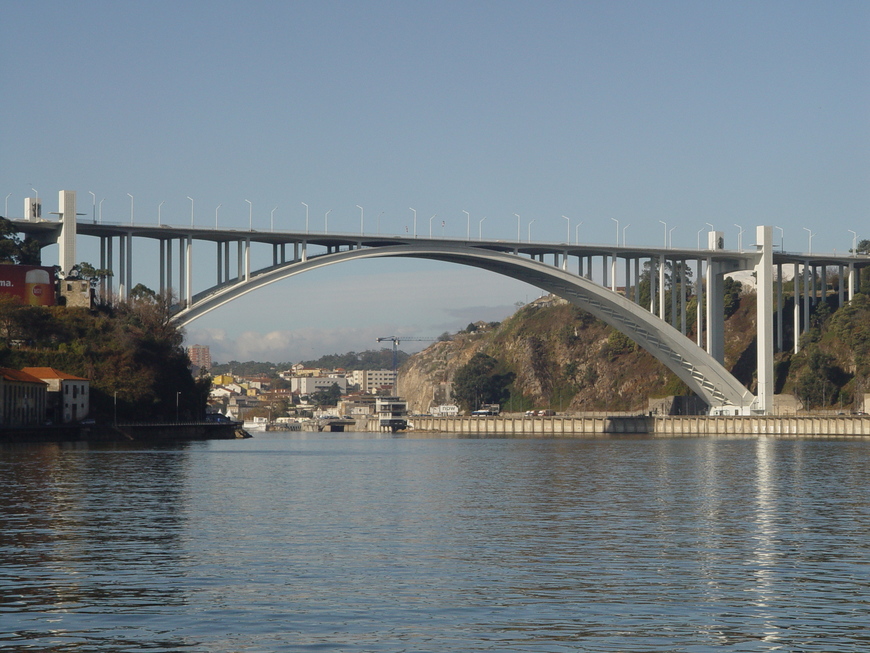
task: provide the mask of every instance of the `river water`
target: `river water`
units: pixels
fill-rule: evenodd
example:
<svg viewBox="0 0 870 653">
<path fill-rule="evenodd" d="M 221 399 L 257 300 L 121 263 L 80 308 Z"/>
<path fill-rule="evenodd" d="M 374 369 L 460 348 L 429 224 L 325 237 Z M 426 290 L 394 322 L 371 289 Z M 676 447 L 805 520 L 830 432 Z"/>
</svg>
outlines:
<svg viewBox="0 0 870 653">
<path fill-rule="evenodd" d="M 552 440 L 399 438 L 369 434 L 260 434 L 251 440 L 202 442 L 156 447 L 109 445 L 8 445 L 0 447 L 0 650 L 69 652 L 476 651 L 869 651 L 870 643 L 870 442 L 692 439 Z"/>
</svg>

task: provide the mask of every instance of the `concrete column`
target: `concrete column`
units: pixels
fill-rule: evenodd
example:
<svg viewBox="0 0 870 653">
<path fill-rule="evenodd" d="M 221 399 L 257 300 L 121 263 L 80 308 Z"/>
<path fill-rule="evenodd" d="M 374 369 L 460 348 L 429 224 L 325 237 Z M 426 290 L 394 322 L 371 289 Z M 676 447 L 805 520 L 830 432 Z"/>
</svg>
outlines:
<svg viewBox="0 0 870 653">
<path fill-rule="evenodd" d="M 843 264 L 839 264 L 838 271 L 838 307 L 842 307 L 844 303 L 844 269 L 845 269 Z"/>
<path fill-rule="evenodd" d="M 76 211 L 76 191 L 60 190 L 59 195 L 60 228 L 57 241 L 59 247 L 58 256 L 59 265 L 63 273 L 68 273 L 76 263 L 76 238 L 77 234 Z"/>
<path fill-rule="evenodd" d="M 759 226 L 756 230 L 756 243 L 760 245 L 761 256 L 755 267 L 757 286 L 757 378 L 758 382 L 756 408 L 765 415 L 773 410 L 774 382 L 773 362 L 774 358 L 773 345 L 773 264 L 772 226 Z"/>
<path fill-rule="evenodd" d="M 222 244 L 219 240 L 216 244 L 216 263 L 217 267 L 216 272 L 216 284 L 219 285 L 222 283 L 223 277 L 223 269 L 222 248 Z"/>
<path fill-rule="evenodd" d="M 793 321 L 793 325 L 794 341 L 793 350 L 796 355 L 800 350 L 800 315 L 801 309 L 800 286 L 801 278 L 799 264 L 794 262 L 794 274 L 793 278 L 794 292 Z"/>
<path fill-rule="evenodd" d="M 172 262 L 172 240 L 171 238 L 166 241 L 167 256 L 166 263 L 167 288 L 171 293 L 173 290 L 172 271 L 173 267 Z M 180 293 L 178 293 L 178 299 L 180 299 Z"/>
<path fill-rule="evenodd" d="M 626 299 L 630 299 L 629 290 L 631 286 L 630 267 L 630 259 L 625 257 L 624 262 L 624 271 L 625 279 L 624 283 L 625 291 L 624 295 Z"/>
<path fill-rule="evenodd" d="M 113 241 L 112 237 L 108 237 L 107 242 L 107 267 L 110 272 L 112 272 L 112 275 L 108 277 L 107 282 L 108 286 L 107 291 L 107 296 L 110 301 L 112 301 L 114 296 L 114 273 L 113 250 Z"/>
<path fill-rule="evenodd" d="M 821 280 L 819 286 L 820 291 L 819 295 L 822 302 L 826 302 L 827 298 L 827 266 L 823 265 L 821 268 Z"/>
<path fill-rule="evenodd" d="M 696 307 L 697 315 L 696 319 L 697 323 L 696 327 L 697 345 L 703 349 L 703 326 L 704 322 L 703 318 L 704 310 L 704 295 L 703 272 L 703 260 L 699 258 L 697 262 L 696 291 L 697 306 Z"/>
<path fill-rule="evenodd" d="M 303 262 L 307 261 L 307 241 L 303 241 L 301 245 L 301 261 Z"/>
<path fill-rule="evenodd" d="M 804 281 L 803 285 L 804 307 L 804 317 L 803 332 L 809 331 L 811 302 L 811 294 L 813 286 L 810 283 L 810 277 L 811 267 L 807 261 L 804 265 Z"/>
<path fill-rule="evenodd" d="M 228 241 L 223 242 L 224 248 L 224 275 L 223 282 L 228 282 L 230 279 L 230 242 Z"/>
<path fill-rule="evenodd" d="M 778 262 L 777 267 L 777 351 L 783 352 L 783 283 L 783 271 L 782 264 Z"/>
<path fill-rule="evenodd" d="M 617 267 L 618 261 L 616 253 L 614 253 L 611 258 L 611 291 L 616 292 L 617 288 Z"/>
<path fill-rule="evenodd" d="M 590 280 L 592 279 L 592 257 L 590 254 L 588 257 L 587 255 L 586 270 L 586 278 Z"/>
<path fill-rule="evenodd" d="M 240 281 L 244 278 L 244 260 L 245 256 L 244 249 L 244 242 L 241 240 L 237 240 L 237 280 Z"/>
<path fill-rule="evenodd" d="M 707 258 L 707 309 L 706 313 L 707 335 L 707 351 L 717 362 L 724 363 L 724 278 L 721 264 L 712 260 L 712 256 Z"/>
<path fill-rule="evenodd" d="M 562 257 L 562 266 L 561 266 L 564 271 L 568 271 L 569 267 L 569 256 L 567 251 L 564 251 Z"/>
<path fill-rule="evenodd" d="M 166 263 L 166 255 L 165 257 L 166 244 L 164 239 L 160 239 L 159 244 L 159 264 L 160 268 L 159 273 L 159 292 L 162 297 L 165 292 L 165 283 L 166 271 L 165 267 Z"/>
<path fill-rule="evenodd" d="M 678 322 L 677 307 L 677 293 L 679 286 L 679 281 L 677 273 L 677 269 L 678 261 L 672 259 L 671 296 L 671 325 L 676 328 Z"/>
<path fill-rule="evenodd" d="M 650 296 L 650 304 L 649 309 L 652 314 L 655 315 L 656 299 L 657 274 L 656 265 L 656 259 L 650 257 L 649 264 L 650 265 L 649 272 Z"/>
<path fill-rule="evenodd" d="M 245 241 L 245 277 L 244 277 L 246 281 L 250 279 L 251 266 L 250 251 L 250 247 L 251 241 L 249 237 Z"/>
<path fill-rule="evenodd" d="M 126 263 L 126 238 L 124 234 L 119 237 L 119 282 L 118 293 L 120 301 L 125 301 L 127 298 L 127 285 L 126 272 L 127 268 Z"/>
<path fill-rule="evenodd" d="M 129 293 L 133 286 L 132 280 L 133 240 L 132 231 L 126 235 L 127 245 L 127 267 L 126 278 L 128 287 L 127 292 L 129 298 Z"/>
<path fill-rule="evenodd" d="M 110 240 L 110 237 L 100 236 L 100 269 L 107 270 L 107 240 Z M 105 301 L 107 297 L 106 292 L 106 279 L 104 276 L 100 281 L 100 297 Z"/>
<path fill-rule="evenodd" d="M 686 298 L 687 276 L 687 261 L 680 261 L 680 285 L 679 289 L 680 297 L 681 333 L 685 336 L 687 332 Z"/>
<path fill-rule="evenodd" d="M 634 260 L 634 279 L 635 301 L 636 304 L 640 305 L 640 258 L 636 257 Z"/>
<path fill-rule="evenodd" d="M 294 244 L 294 256 L 293 258 L 294 262 L 299 260 L 299 243 L 297 242 L 295 243 Z"/>
<path fill-rule="evenodd" d="M 602 286 L 608 287 L 608 257 L 606 254 L 602 256 Z"/>
<path fill-rule="evenodd" d="M 178 295 L 180 303 L 185 304 L 186 300 L 186 268 L 185 263 L 186 255 L 185 238 L 179 238 L 178 245 L 178 271 L 179 277 L 178 286 Z"/>
<path fill-rule="evenodd" d="M 659 318 L 664 321 L 666 321 L 665 303 L 666 296 L 665 277 L 665 259 L 664 254 L 661 254 L 659 259 L 658 276 L 659 300 Z"/>
<path fill-rule="evenodd" d="M 854 295 L 856 290 L 856 271 L 853 263 L 850 262 L 848 265 L 848 276 L 849 280 L 848 287 L 848 300 L 851 301 L 854 299 Z"/>
<path fill-rule="evenodd" d="M 187 236 L 186 242 L 185 282 L 187 306 L 191 306 L 193 302 L 192 281 L 192 236 Z"/>
</svg>

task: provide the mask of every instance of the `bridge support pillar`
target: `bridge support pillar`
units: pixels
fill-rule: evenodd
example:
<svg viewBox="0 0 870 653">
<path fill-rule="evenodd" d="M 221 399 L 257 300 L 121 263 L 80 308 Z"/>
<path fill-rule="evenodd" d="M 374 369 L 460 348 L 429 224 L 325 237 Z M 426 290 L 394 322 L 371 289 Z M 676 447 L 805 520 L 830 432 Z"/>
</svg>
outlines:
<svg viewBox="0 0 870 653">
<path fill-rule="evenodd" d="M 793 306 L 793 336 L 794 340 L 793 347 L 793 351 L 796 355 L 800 350 L 800 315 L 801 311 L 800 284 L 801 277 L 800 272 L 800 267 L 799 263 L 794 263 L 793 284 L 794 289 L 793 296 L 794 305 Z"/>
<path fill-rule="evenodd" d="M 60 190 L 59 195 L 59 210 L 61 226 L 58 236 L 59 254 L 59 264 L 63 273 L 68 273 L 76 263 L 76 191 Z"/>
<path fill-rule="evenodd" d="M 697 305 L 696 310 L 696 339 L 697 345 L 703 349 L 703 333 L 704 322 L 703 318 L 704 296 L 703 271 L 703 260 L 699 258 L 697 261 L 696 292 Z"/>
<path fill-rule="evenodd" d="M 724 364 L 724 272 L 722 264 L 708 257 L 706 269 L 707 283 L 707 308 L 706 312 L 707 334 L 707 352 L 720 364 Z"/>
<path fill-rule="evenodd" d="M 761 251 L 761 255 L 755 267 L 757 286 L 757 389 L 756 410 L 763 414 L 768 414 L 773 409 L 774 384 L 773 361 L 773 267 L 772 226 L 757 226 L 756 242 Z"/>
<path fill-rule="evenodd" d="M 848 276 L 849 280 L 848 287 L 848 300 L 851 301 L 854 299 L 855 288 L 856 284 L 856 271 L 853 263 L 849 263 L 848 268 Z"/>
</svg>

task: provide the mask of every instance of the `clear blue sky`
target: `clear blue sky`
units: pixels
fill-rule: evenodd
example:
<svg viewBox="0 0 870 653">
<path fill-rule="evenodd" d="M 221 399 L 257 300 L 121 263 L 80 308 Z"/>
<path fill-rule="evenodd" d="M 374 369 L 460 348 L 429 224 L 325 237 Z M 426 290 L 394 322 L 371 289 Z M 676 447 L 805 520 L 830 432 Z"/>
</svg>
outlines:
<svg viewBox="0 0 870 653">
<path fill-rule="evenodd" d="M 432 213 L 447 236 L 465 236 L 468 210 L 474 236 L 516 238 L 517 214 L 535 239 L 565 240 L 568 218 L 585 242 L 613 242 L 618 219 L 630 244 L 660 244 L 666 221 L 676 246 L 695 247 L 699 229 L 712 222 L 735 247 L 740 223 L 750 244 L 755 224 L 783 226 L 785 249 L 806 251 L 811 228 L 814 252 L 851 247 L 849 228 L 870 239 L 870 2 L 88 2 L 0 1 L 0 86 L 3 92 L 0 194 L 9 196 L 10 216 L 21 215 L 24 198 L 36 188 L 52 212 L 59 189 L 78 190 L 79 211 L 89 211 L 94 191 L 107 221 L 129 221 L 131 193 L 137 222 L 156 222 L 159 202 L 165 223 L 190 224 L 190 197 L 194 198 L 197 223 L 212 223 L 217 205 L 222 226 L 248 227 L 248 199 L 252 201 L 254 228 L 269 229 L 272 208 L 277 229 L 303 229 L 307 202 L 312 229 L 320 229 L 328 209 L 330 231 L 359 231 L 359 205 L 365 209 L 366 231 L 404 233 L 418 209 L 418 231 L 426 234 Z M 211 345 L 217 358 L 290 360 L 373 346 L 376 335 L 436 336 L 477 319 L 498 319 L 537 294 L 533 288 L 485 273 L 421 261 L 376 261 L 335 268 L 279 283 L 192 323 L 187 339 Z M 395 305 L 384 306 L 382 289 L 395 286 Z"/>
</svg>

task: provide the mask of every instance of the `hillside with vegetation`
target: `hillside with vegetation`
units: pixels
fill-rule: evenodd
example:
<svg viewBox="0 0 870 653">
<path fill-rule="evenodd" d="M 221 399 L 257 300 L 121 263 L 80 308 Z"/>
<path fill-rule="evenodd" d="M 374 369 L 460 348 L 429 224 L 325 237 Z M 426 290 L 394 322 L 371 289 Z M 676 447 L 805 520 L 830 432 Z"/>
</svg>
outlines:
<svg viewBox="0 0 870 653">
<path fill-rule="evenodd" d="M 113 419 L 116 406 L 120 420 L 165 421 L 200 419 L 204 414 L 210 384 L 208 379 L 193 379 L 188 358 L 182 346 L 183 332 L 170 322 L 167 302 L 151 293 L 137 292 L 131 301 L 99 306 L 93 310 L 60 306 L 26 306 L 13 296 L 0 294 L 0 366 L 14 368 L 46 366 L 89 379 L 91 390 L 90 402 L 92 417 Z"/>
<path fill-rule="evenodd" d="M 501 324 L 479 324 L 479 328 L 467 329 L 416 354 L 400 370 L 400 393 L 407 398 L 413 411 L 426 412 L 434 405 L 456 402 L 465 410 L 477 409 L 482 403 L 498 403 L 509 413 L 541 408 L 562 411 L 621 411 L 644 412 L 656 398 L 692 395 L 687 386 L 633 341 L 576 306 L 558 298 L 548 297 L 524 306 Z M 870 299 L 860 292 L 850 304 L 835 311 L 836 293 L 814 306 L 810 330 L 801 336 L 801 353 L 783 352 L 776 355 L 776 392 L 792 395 L 808 409 L 854 410 L 870 390 Z M 754 393 L 756 380 L 755 323 L 755 292 L 742 289 L 739 283 L 729 281 L 726 287 L 725 366 Z M 784 320 L 785 342 L 793 342 L 791 320 Z M 688 333 L 694 339 L 694 320 L 689 320 Z M 787 300 L 784 313 L 791 316 L 792 304 Z"/>
</svg>

